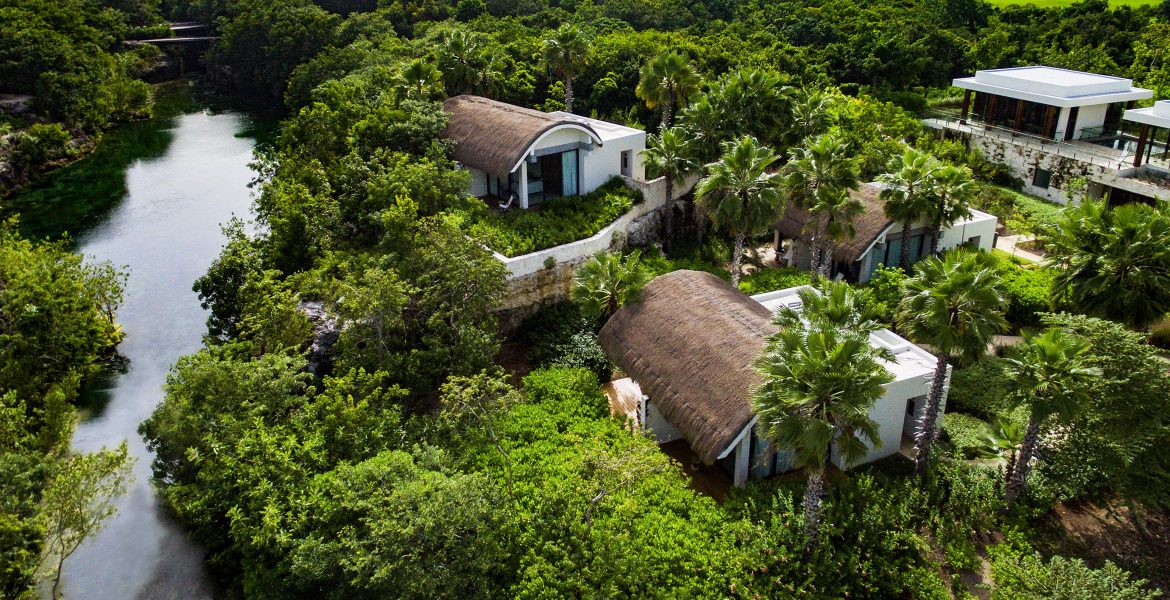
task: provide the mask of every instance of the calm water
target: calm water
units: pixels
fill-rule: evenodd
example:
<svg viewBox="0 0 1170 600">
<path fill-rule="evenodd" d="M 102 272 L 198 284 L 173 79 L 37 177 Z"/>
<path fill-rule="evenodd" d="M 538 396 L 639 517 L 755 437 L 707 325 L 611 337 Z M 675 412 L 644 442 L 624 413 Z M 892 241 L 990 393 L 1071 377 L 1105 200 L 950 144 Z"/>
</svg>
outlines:
<svg viewBox="0 0 1170 600">
<path fill-rule="evenodd" d="M 218 253 L 223 239 L 219 226 L 233 215 L 248 217 L 251 198 L 247 185 L 253 175 L 248 166 L 256 141 L 271 132 L 271 126 L 221 106 L 185 82 L 160 89 L 155 119 L 131 124 L 107 134 L 96 154 L 44 179 L 12 199 L 27 235 L 55 237 L 67 232 L 82 254 L 129 267 L 130 277 L 119 319 L 127 334 L 119 350 L 127 364 L 90 385 L 82 400 L 82 417 L 73 442 L 80 451 L 114 446 L 125 440 L 136 459 L 134 483 L 108 527 L 65 563 L 66 596 L 73 599 L 210 598 L 214 594 L 203 566 L 201 552 L 163 510 L 150 485 L 150 458 L 136 428 L 162 398 L 162 386 L 171 365 L 181 356 L 199 350 L 206 315 L 190 287 Z"/>
</svg>

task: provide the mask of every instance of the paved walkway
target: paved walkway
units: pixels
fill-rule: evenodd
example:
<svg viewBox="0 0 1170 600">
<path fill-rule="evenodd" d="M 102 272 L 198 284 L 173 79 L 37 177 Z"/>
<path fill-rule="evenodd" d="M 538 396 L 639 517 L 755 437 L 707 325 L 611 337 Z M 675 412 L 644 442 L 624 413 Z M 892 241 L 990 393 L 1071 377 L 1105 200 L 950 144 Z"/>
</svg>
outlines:
<svg viewBox="0 0 1170 600">
<path fill-rule="evenodd" d="M 1019 247 L 1018 245 L 1033 241 L 1035 239 L 1019 235 L 1008 235 L 1006 236 L 999 236 L 996 240 L 995 248 L 1003 251 L 1025 260 L 1037 263 L 1042 263 L 1046 262 L 1046 258 L 1034 252 Z"/>
</svg>

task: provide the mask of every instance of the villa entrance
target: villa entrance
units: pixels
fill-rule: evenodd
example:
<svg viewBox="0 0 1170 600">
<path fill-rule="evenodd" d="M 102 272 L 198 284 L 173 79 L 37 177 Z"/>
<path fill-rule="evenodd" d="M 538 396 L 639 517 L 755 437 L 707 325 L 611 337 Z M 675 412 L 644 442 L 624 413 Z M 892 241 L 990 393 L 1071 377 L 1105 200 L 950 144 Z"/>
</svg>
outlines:
<svg viewBox="0 0 1170 600">
<path fill-rule="evenodd" d="M 528 178 L 528 196 L 530 205 L 537 204 L 546 200 L 577 195 L 579 187 L 578 174 L 578 150 L 550 153 L 537 156 L 535 162 L 529 162 L 527 170 Z"/>
</svg>

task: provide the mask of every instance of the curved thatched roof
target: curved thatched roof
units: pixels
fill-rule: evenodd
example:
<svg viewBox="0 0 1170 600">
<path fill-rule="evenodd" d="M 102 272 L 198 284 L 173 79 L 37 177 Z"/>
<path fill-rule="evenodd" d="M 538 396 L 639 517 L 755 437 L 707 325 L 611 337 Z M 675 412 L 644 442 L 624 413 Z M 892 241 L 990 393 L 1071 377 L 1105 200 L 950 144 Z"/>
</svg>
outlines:
<svg viewBox="0 0 1170 600">
<path fill-rule="evenodd" d="M 752 364 L 763 352 L 765 338 L 776 331 L 769 310 L 714 275 L 693 271 L 676 271 L 656 278 L 646 286 L 641 300 L 620 309 L 601 330 L 598 341 L 611 358 L 636 381 L 668 420 L 677 427 L 700 458 L 709 464 L 715 461 L 751 420 L 750 395 L 761 379 Z"/>
<path fill-rule="evenodd" d="M 857 262 L 874 242 L 894 222 L 885 216 L 883 208 L 884 204 L 880 197 L 881 187 L 872 183 L 862 185 L 855 191 L 851 191 L 851 195 L 863 204 L 863 212 L 854 220 L 855 233 L 854 237 L 836 245 L 833 253 L 836 260 L 847 263 Z M 807 211 L 789 207 L 776 227 L 785 238 L 811 242 L 811 236 L 803 230 L 809 218 Z"/>
<path fill-rule="evenodd" d="M 565 126 L 578 129 L 588 134 L 597 144 L 601 144 L 601 137 L 586 122 L 471 95 L 461 95 L 446 99 L 442 108 L 449 115 L 449 123 L 442 134 L 455 142 L 454 158 L 464 164 L 475 169 L 500 176 L 510 174 L 524 157 L 529 148 L 545 133 L 554 128 Z"/>
</svg>

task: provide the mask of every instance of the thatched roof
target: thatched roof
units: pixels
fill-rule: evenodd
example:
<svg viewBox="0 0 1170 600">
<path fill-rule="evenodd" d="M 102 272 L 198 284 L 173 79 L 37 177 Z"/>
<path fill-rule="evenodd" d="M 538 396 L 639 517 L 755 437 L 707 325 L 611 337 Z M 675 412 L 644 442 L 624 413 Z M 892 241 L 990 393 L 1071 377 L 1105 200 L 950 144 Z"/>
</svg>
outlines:
<svg viewBox="0 0 1170 600">
<path fill-rule="evenodd" d="M 442 107 L 449 117 L 449 122 L 442 134 L 455 142 L 454 158 L 463 164 L 487 173 L 503 176 L 511 172 L 524 157 L 526 152 L 542 134 L 558 126 L 572 126 L 588 133 L 596 143 L 601 144 L 600 136 L 584 121 L 546 113 L 473 95 L 461 95 L 446 99 Z"/>
<path fill-rule="evenodd" d="M 641 300 L 620 309 L 601 330 L 598 341 L 611 358 L 634 379 L 668 420 L 675 425 L 703 461 L 713 463 L 751 420 L 750 395 L 761 380 L 753 365 L 763 351 L 765 338 L 776 331 L 769 310 L 717 277 L 708 273 L 683 270 L 657 277 L 646 286 Z"/>
<path fill-rule="evenodd" d="M 851 195 L 863 204 L 863 212 L 854 221 L 855 233 L 854 237 L 836 245 L 833 257 L 840 262 L 851 263 L 858 261 L 874 242 L 894 222 L 885 216 L 883 209 L 884 202 L 880 198 L 881 187 L 871 183 L 862 185 L 857 191 L 851 191 Z M 777 225 L 781 235 L 788 239 L 796 239 L 810 243 L 811 237 L 804 229 L 809 217 L 807 211 L 789 207 Z"/>
</svg>

